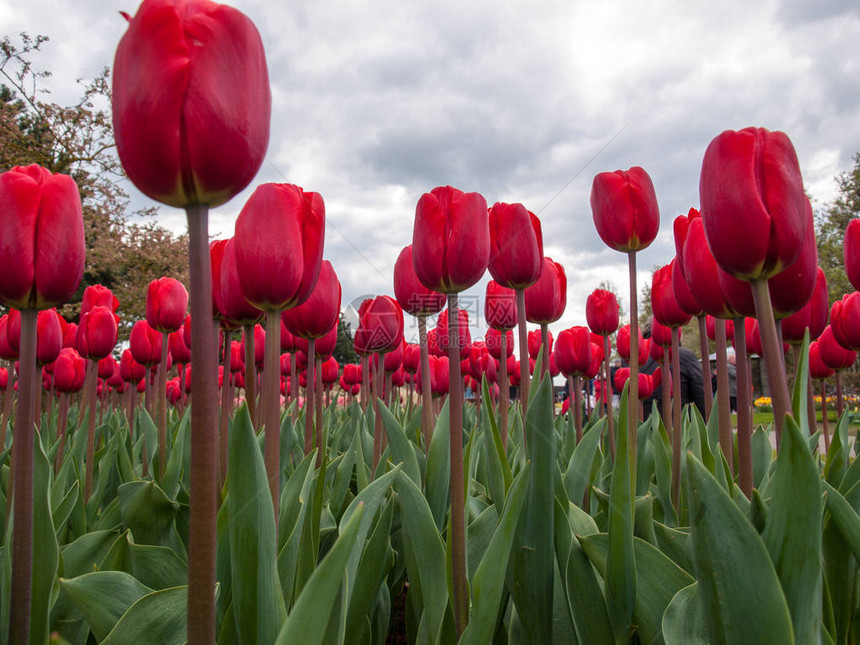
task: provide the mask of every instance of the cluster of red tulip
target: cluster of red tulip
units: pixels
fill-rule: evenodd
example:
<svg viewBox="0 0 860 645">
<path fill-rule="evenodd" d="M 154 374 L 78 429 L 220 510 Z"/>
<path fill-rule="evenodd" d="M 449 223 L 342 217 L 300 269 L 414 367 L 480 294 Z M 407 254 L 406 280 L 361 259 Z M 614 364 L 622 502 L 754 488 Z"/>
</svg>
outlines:
<svg viewBox="0 0 860 645">
<path fill-rule="evenodd" d="M 639 168 L 596 175 L 591 196 L 595 227 L 606 245 L 629 256 L 632 324 L 619 328 L 618 304 L 612 293 L 596 289 L 585 304 L 588 327 L 575 326 L 551 336 L 547 327 L 565 312 L 567 287 L 564 267 L 544 255 L 540 221 L 521 204 L 496 203 L 489 208 L 484 197 L 444 185 L 422 195 L 417 203 L 412 244 L 403 249 L 394 268 L 394 297 L 380 296 L 361 304 L 354 342 L 362 364 L 339 366 L 333 357 L 342 289 L 332 264 L 323 260 L 325 212 L 322 196 L 290 184 L 261 184 L 238 215 L 233 238 L 208 243 L 208 209 L 225 203 L 252 182 L 268 146 L 271 98 L 264 52 L 255 26 L 240 12 L 205 0 L 177 1 L 175 7 L 144 0 L 116 52 L 112 101 L 118 154 L 129 178 L 143 193 L 162 203 L 186 209 L 189 228 L 190 295 L 179 281 L 165 276 L 149 284 L 146 319 L 136 322 L 119 363 L 112 356 L 117 340 L 117 301 L 105 286 L 85 290 L 79 324 L 67 323 L 51 308 L 73 297 L 85 266 L 81 201 L 74 180 L 33 165 L 0 174 L 0 226 L 8 233 L 1 248 L 0 301 L 15 309 L 0 320 L 0 358 L 20 361 L 17 385 L 11 372 L 0 371 L 0 386 L 6 387 L 3 432 L 10 414 L 11 390 L 19 390 L 14 432 L 14 517 L 11 639 L 26 641 L 32 553 L 33 435 L 41 383 L 60 398 L 62 424 L 70 395 L 81 390 L 89 413 L 86 488 L 91 489 L 97 400 L 124 394 L 132 433 L 138 391 L 158 421 L 158 470 L 166 466 L 166 405 L 186 406 L 192 391 L 188 641 L 214 641 L 214 549 L 217 489 L 227 472 L 227 423 L 236 388 L 243 389 L 253 420 L 265 430 L 264 456 L 274 507 L 278 513 L 281 395 L 299 412 L 299 387 L 304 388 L 305 450 L 323 458 L 323 391 L 338 382 L 349 400 L 361 392 L 363 405 L 376 405 L 373 466 L 379 461 L 384 443 L 379 405 L 392 399 L 394 387 L 417 385 L 423 402 L 422 434 L 428 446 L 434 423 L 433 395 L 449 396 L 451 491 L 463 491 L 462 424 L 464 385 L 479 393 L 484 377 L 499 408 L 502 440 L 507 445 L 508 385 L 519 385 L 523 415 L 537 360 L 545 373 L 568 377 L 580 411 L 581 380 L 603 375 L 602 401 L 626 386 L 634 402 L 662 386 L 667 406 L 670 384 L 678 382 L 679 329 L 695 315 L 717 344 L 719 379 L 725 378 L 726 339 L 733 339 L 738 357 L 739 392 L 750 390 L 745 359 L 751 351 L 765 356 L 776 409 L 777 431 L 789 407 L 781 343 L 774 320 L 781 320 L 782 339 L 796 344 L 809 332 L 811 376 L 821 379 L 854 363 L 860 344 L 860 296 L 854 292 L 833 305 L 827 327 L 827 287 L 817 263 L 811 211 L 792 144 L 783 133 L 751 128 L 719 134 L 705 152 L 699 189 L 701 208 L 675 220 L 676 259 L 654 273 L 652 341 L 645 342 L 636 322 L 636 253 L 652 243 L 660 227 L 656 196 L 649 174 Z M 467 615 L 463 495 L 451 498 L 451 554 L 456 627 L 461 634 Z M 490 328 L 484 340 L 471 341 L 467 313 L 458 307 L 458 294 L 476 284 L 488 269 L 493 279 L 486 287 L 485 315 Z M 747 493 L 751 484 L 751 420 L 745 412 L 737 418 L 740 486 Z M 854 221 L 846 232 L 845 267 L 854 285 L 860 287 L 860 224 Z M 733 452 L 725 382 L 719 381 L 720 442 L 731 469 Z M 673 433 L 673 485 L 680 483 L 680 397 L 674 396 L 674 413 L 662 412 Z M 616 350 L 630 364 L 609 380 L 610 337 L 617 332 Z M 404 311 L 419 320 L 419 346 L 403 342 Z M 663 368 L 651 376 L 638 373 L 650 354 Z M 539 450 L 542 439 L 526 427 L 528 449 Z M 631 404 L 627 432 L 635 432 L 637 407 Z M 426 317 L 438 314 L 436 329 L 426 330 Z M 219 386 L 223 412 L 219 429 L 216 415 Z M 513 356 L 514 328 L 518 330 L 519 361 Z M 616 440 L 609 414 L 609 440 L 614 453 Z M 581 438 L 581 414 L 576 413 L 576 430 Z M 541 326 L 529 334 L 526 321 Z"/>
</svg>

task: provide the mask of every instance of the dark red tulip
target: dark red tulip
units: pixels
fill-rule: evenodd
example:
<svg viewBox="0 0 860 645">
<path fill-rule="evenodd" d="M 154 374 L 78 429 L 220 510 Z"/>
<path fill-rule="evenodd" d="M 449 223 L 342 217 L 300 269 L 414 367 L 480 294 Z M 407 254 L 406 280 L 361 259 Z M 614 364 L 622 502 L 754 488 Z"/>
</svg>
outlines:
<svg viewBox="0 0 860 645">
<path fill-rule="evenodd" d="M 654 382 L 651 375 L 638 373 L 638 396 L 640 400 L 649 398 L 653 394 Z M 630 378 L 630 368 L 623 367 L 616 370 L 613 379 L 613 385 L 616 392 L 621 392 L 624 386 Z"/>
<path fill-rule="evenodd" d="M 117 323 L 114 314 L 107 308 L 103 306 L 94 306 L 86 313 L 81 316 L 77 331 L 76 348 L 79 354 L 86 358 L 98 361 L 107 357 L 112 353 L 117 341 Z"/>
<path fill-rule="evenodd" d="M 639 251 L 648 247 L 655 238 L 659 228 L 660 216 L 655 192 L 650 176 L 641 167 L 635 166 L 626 171 L 604 172 L 594 176 L 590 200 L 594 223 L 600 237 L 607 246 L 621 252 Z"/>
<path fill-rule="evenodd" d="M 385 353 L 384 358 L 384 362 L 383 364 L 385 373 L 392 373 L 398 370 L 402 366 L 403 358 L 403 350 L 404 344 L 402 341 L 401 344 L 390 351 Z"/>
<path fill-rule="evenodd" d="M 738 279 L 733 277 L 717 265 L 717 272 L 719 284 L 723 294 L 724 299 L 728 308 L 734 316 L 739 315 L 749 317 L 755 317 L 756 313 L 751 286 L 749 282 Z"/>
<path fill-rule="evenodd" d="M 825 274 L 821 267 L 816 268 L 816 282 L 812 297 L 800 311 L 782 320 L 781 325 L 784 340 L 797 343 L 802 341 L 805 329 L 809 328 L 811 341 L 818 338 L 827 323 L 829 313 L 828 308 L 828 288 Z"/>
<path fill-rule="evenodd" d="M 547 257 L 543 259 L 543 269 L 537 282 L 525 290 L 526 319 L 530 322 L 536 324 L 547 324 L 557 321 L 563 314 L 566 307 L 567 285 L 565 272 L 563 266 Z"/>
<path fill-rule="evenodd" d="M 172 277 L 162 277 L 150 282 L 147 292 L 146 309 L 146 319 L 150 326 L 162 333 L 169 333 L 177 331 L 183 324 L 185 319 L 188 305 L 188 293 L 182 283 Z"/>
<path fill-rule="evenodd" d="M 516 292 L 512 289 L 502 286 L 494 280 L 490 280 L 487 285 L 485 299 L 485 317 L 490 328 L 497 330 L 510 330 L 517 326 L 518 316 L 516 301 Z"/>
<path fill-rule="evenodd" d="M 449 372 L 449 360 L 447 356 L 436 357 L 435 363 L 431 360 L 431 366 L 433 373 L 431 380 L 432 387 L 431 388 L 434 394 L 441 395 L 448 394 L 450 381 Z"/>
<path fill-rule="evenodd" d="M 329 356 L 332 355 L 336 348 L 338 333 L 338 325 L 336 322 L 326 335 L 316 340 L 316 346 L 315 348 L 317 357 L 324 359 Z"/>
<path fill-rule="evenodd" d="M 588 370 L 584 375 L 586 379 L 594 379 L 598 374 L 603 363 L 603 346 L 591 343 L 592 360 Z"/>
<path fill-rule="evenodd" d="M 625 361 L 630 362 L 630 325 L 628 324 L 621 327 L 618 331 L 616 339 L 616 346 L 618 353 Z M 638 337 L 638 360 L 639 366 L 644 365 L 647 360 L 649 352 L 646 344 L 642 335 L 641 329 L 637 327 Z"/>
<path fill-rule="evenodd" d="M 830 311 L 830 327 L 836 340 L 842 347 L 855 351 L 860 350 L 860 292 L 855 291 L 849 294 L 844 295 L 842 299 L 834 302 Z"/>
<path fill-rule="evenodd" d="M 838 371 L 851 367 L 856 360 L 856 352 L 843 347 L 837 340 L 832 331 L 831 325 L 827 325 L 817 341 L 819 347 L 821 359 L 828 368 Z"/>
<path fill-rule="evenodd" d="M 404 348 L 403 361 L 404 370 L 408 373 L 412 374 L 418 371 L 420 363 L 420 346 L 412 343 L 407 343 Z"/>
<path fill-rule="evenodd" d="M 362 347 L 365 352 L 389 352 L 396 348 L 402 343 L 404 325 L 403 312 L 400 306 L 392 297 L 382 295 L 364 302 L 359 312 L 359 326 L 355 333 L 354 341 L 357 348 Z"/>
<path fill-rule="evenodd" d="M 47 309 L 39 312 L 37 320 L 37 365 L 45 365 L 54 362 L 57 358 L 62 348 L 62 332 L 59 320 L 59 314 L 53 309 Z"/>
<path fill-rule="evenodd" d="M 588 373 L 592 363 L 592 345 L 588 328 L 583 326 L 574 326 L 559 333 L 555 343 L 555 362 L 561 372 L 566 376 L 578 375 L 582 376 Z"/>
<path fill-rule="evenodd" d="M 126 384 L 121 375 L 119 362 L 114 359 L 113 362 L 113 374 L 107 379 L 108 385 L 118 392 L 124 392 Z"/>
<path fill-rule="evenodd" d="M 827 366 L 822 359 L 821 354 L 821 349 L 818 341 L 814 341 L 810 343 L 809 352 L 809 364 L 810 374 L 813 379 L 826 379 L 834 376 L 834 370 Z"/>
<path fill-rule="evenodd" d="M 715 324 L 715 320 L 713 316 L 707 314 L 706 319 L 706 334 L 711 341 L 715 341 L 716 335 Z M 734 324 L 733 320 L 729 319 L 725 320 L 726 336 L 727 340 L 732 340 L 734 335 Z"/>
<path fill-rule="evenodd" d="M 592 349 L 593 354 L 596 350 L 599 355 L 601 364 L 604 359 L 604 338 L 601 336 L 592 332 L 591 335 L 591 341 L 592 345 L 597 347 L 597 351 L 593 346 Z"/>
<path fill-rule="evenodd" d="M 238 276 L 245 298 L 255 306 L 266 311 L 278 311 L 292 308 L 303 303 L 310 297 L 319 276 L 323 253 L 325 225 L 325 209 L 322 197 L 317 192 L 304 192 L 301 187 L 290 184 L 267 183 L 258 187 L 247 201 L 236 221 L 234 243 Z"/>
<path fill-rule="evenodd" d="M 472 343 L 469 327 L 469 321 L 468 312 L 464 309 L 458 309 L 458 342 L 460 357 L 464 358 L 468 356 L 469 349 Z M 446 308 L 439 316 L 437 320 L 437 335 L 439 347 L 443 354 L 447 356 L 449 345 L 448 318 L 448 311 Z"/>
<path fill-rule="evenodd" d="M 0 245 L 0 300 L 9 307 L 45 310 L 65 301 L 73 296 L 83 276 L 85 253 L 82 206 L 78 188 L 73 179 L 67 175 L 55 174 L 34 164 L 26 167 L 15 167 L 0 175 L 0 228 L 3 232 L 3 239 Z"/>
<path fill-rule="evenodd" d="M 502 357 L 501 336 L 504 333 L 506 337 L 506 358 L 511 357 L 513 353 L 513 332 L 509 329 L 503 332 L 498 330 L 490 327 L 485 336 L 485 342 L 488 350 L 491 356 L 499 361 Z"/>
<path fill-rule="evenodd" d="M 147 366 L 153 366 L 161 362 L 162 338 L 162 334 L 153 328 L 144 320 L 140 320 L 134 324 L 131 331 L 129 341 L 129 347 L 135 360 L 142 365 Z"/>
<path fill-rule="evenodd" d="M 654 345 L 662 347 L 667 347 L 671 345 L 672 341 L 672 329 L 660 323 L 656 317 L 652 317 L 651 326 L 651 339 Z"/>
<path fill-rule="evenodd" d="M 681 274 L 687 280 L 685 269 L 684 258 L 684 249 L 690 225 L 693 220 L 700 218 L 700 212 L 696 209 L 691 207 L 686 215 L 680 215 L 676 217 L 673 223 L 673 233 L 676 252 L 676 256 Z"/>
<path fill-rule="evenodd" d="M 512 289 L 523 289 L 535 283 L 540 276 L 543 266 L 543 248 L 541 227 L 539 219 L 521 204 L 510 204 L 497 202 L 489 211 L 490 252 L 488 269 L 496 282 L 505 287 Z"/>
<path fill-rule="evenodd" d="M 716 137 L 709 145 L 704 155 L 699 188 L 702 218 L 711 250 L 718 264 L 728 273 L 737 278 L 748 280 L 771 277 L 788 267 L 800 253 L 809 228 L 803 184 L 797 156 L 789 138 L 783 132 L 771 132 L 763 128 L 748 128 L 738 131 L 727 130 Z"/>
<path fill-rule="evenodd" d="M 413 316 L 426 316 L 438 314 L 444 307 L 446 302 L 446 296 L 425 287 L 418 278 L 414 267 L 412 245 L 407 245 L 400 253 L 394 267 L 394 291 L 396 299 L 405 312 Z"/>
<path fill-rule="evenodd" d="M 124 381 L 128 383 L 138 383 L 145 377 L 145 367 L 134 359 L 131 349 L 127 349 L 122 352 L 120 362 L 120 373 Z"/>
<path fill-rule="evenodd" d="M 244 354 L 241 342 L 237 340 L 231 342 L 230 351 L 230 371 L 234 373 L 243 371 L 244 367 Z"/>
<path fill-rule="evenodd" d="M 97 366 L 98 378 L 106 380 L 112 377 L 116 368 L 116 361 L 112 356 L 108 356 L 100 360 L 99 359 Z"/>
<path fill-rule="evenodd" d="M 664 346 L 655 341 L 653 335 L 649 344 L 649 355 L 656 363 L 662 363 L 664 356 Z M 671 353 L 670 346 L 666 346 L 666 355 L 670 357 Z M 668 330 L 669 328 L 664 327 L 662 328 Z"/>
<path fill-rule="evenodd" d="M 691 316 L 683 310 L 676 299 L 672 283 L 672 265 L 668 264 L 657 269 L 653 274 L 652 278 L 651 297 L 652 309 L 654 317 L 660 324 L 673 328 L 682 326 L 690 322 Z"/>
<path fill-rule="evenodd" d="M 527 339 L 528 353 L 531 359 L 536 360 L 542 349 L 542 343 L 541 330 L 537 329 L 528 333 Z M 552 354 L 553 348 L 553 335 L 549 331 L 548 336 L 549 345 L 548 352 Z"/>
<path fill-rule="evenodd" d="M 261 324 L 256 324 L 253 331 L 254 349 L 254 361 L 257 366 L 262 366 L 264 363 L 265 337 L 265 331 Z M 244 357 L 245 352 L 245 335 L 243 332 L 240 342 L 240 351 Z"/>
<path fill-rule="evenodd" d="M 107 307 L 110 311 L 115 313 L 119 306 L 119 301 L 108 287 L 99 284 L 87 286 L 84 290 L 81 303 L 81 315 L 86 313 L 96 306 L 100 306 Z"/>
<path fill-rule="evenodd" d="M 860 219 L 852 219 L 848 224 L 845 231 L 843 243 L 843 255 L 846 274 L 855 289 L 860 289 Z"/>
<path fill-rule="evenodd" d="M 616 297 L 611 291 L 596 288 L 588 297 L 586 303 L 586 318 L 589 329 L 594 333 L 603 336 L 615 333 L 619 325 L 619 306 Z"/>
<path fill-rule="evenodd" d="M 281 376 L 289 376 L 291 371 L 291 353 L 282 353 L 279 360 L 280 366 L 280 372 Z"/>
<path fill-rule="evenodd" d="M 249 302 L 246 298 L 238 276 L 238 272 L 236 264 L 235 241 L 231 238 L 225 242 L 222 256 L 220 281 L 221 291 L 221 311 L 224 317 L 233 322 L 241 325 L 254 324 L 262 318 L 263 312 Z"/>
<path fill-rule="evenodd" d="M 63 335 L 63 347 L 69 347 L 76 348 L 78 325 L 74 323 L 66 323 L 64 326 L 62 321 L 61 324 Z"/>
<path fill-rule="evenodd" d="M 747 352 L 750 355 L 763 356 L 764 352 L 758 322 L 756 318 L 745 318 L 744 323 L 744 330 Z M 734 347 L 734 332 L 730 340 Z M 728 336 L 728 323 L 727 325 L 727 338 Z M 733 327 L 733 332 L 736 331 Z"/>
<path fill-rule="evenodd" d="M 187 344 L 184 337 L 185 333 L 184 331 L 185 327 L 183 326 L 178 331 L 174 332 L 169 335 L 169 351 L 176 363 L 184 365 L 190 362 L 191 358 L 190 349 Z"/>
<path fill-rule="evenodd" d="M 357 364 L 348 364 L 343 366 L 343 378 L 345 383 L 350 386 L 361 383 L 362 379 L 361 366 Z"/>
<path fill-rule="evenodd" d="M 53 373 L 53 386 L 57 391 L 65 393 L 73 393 L 81 390 L 84 383 L 86 368 L 86 361 L 73 348 L 64 348 L 60 352 L 54 364 Z"/>
<path fill-rule="evenodd" d="M 271 99 L 266 61 L 260 36 L 252 22 L 238 10 L 206 0 L 144 0 L 118 46 L 114 61 L 112 94 L 113 124 L 119 157 L 129 178 L 143 193 L 160 202 L 181 208 L 191 204 L 204 204 L 213 207 L 228 201 L 250 183 L 263 161 L 268 144 L 271 110 Z"/>
<path fill-rule="evenodd" d="M 226 323 L 222 302 L 221 269 L 224 253 L 228 240 L 224 239 L 222 240 L 214 240 L 209 244 L 210 260 L 210 265 L 212 292 L 212 303 L 213 317 Z"/>
<path fill-rule="evenodd" d="M 330 261 L 322 261 L 319 271 L 319 276 L 315 286 L 309 297 L 301 304 L 282 312 L 281 318 L 285 326 L 293 335 L 308 339 L 313 338 L 320 338 L 328 334 L 338 321 L 341 303 L 341 285 Z"/>
<path fill-rule="evenodd" d="M 292 352 L 295 347 L 295 338 L 292 333 L 288 330 L 282 319 L 281 324 L 281 330 L 280 334 L 281 344 L 281 351 L 285 351 Z"/>
<path fill-rule="evenodd" d="M 324 384 L 331 384 L 337 382 L 338 376 L 339 366 L 337 361 L 334 357 L 330 357 L 322 362 L 321 379 Z"/>
<path fill-rule="evenodd" d="M 697 317 L 703 314 L 704 310 L 694 296 L 681 270 L 682 263 L 676 258 L 671 261 L 672 273 L 672 288 L 676 299 L 681 309 L 691 316 Z"/>
<path fill-rule="evenodd" d="M 441 348 L 439 330 L 435 327 L 427 331 L 428 347 L 428 351 L 431 356 L 441 356 L 446 354 Z"/>
<path fill-rule="evenodd" d="M 419 280 L 428 288 L 440 293 L 454 293 L 462 291 L 477 283 L 486 271 L 490 254 L 490 239 L 488 214 L 486 201 L 479 193 L 465 193 L 450 186 L 435 188 L 421 197 L 416 207 L 413 234 L 413 264 Z"/>
<path fill-rule="evenodd" d="M 721 318 L 730 318 L 733 313 L 727 305 L 720 282 L 717 263 L 709 248 L 701 218 L 694 218 L 689 221 L 687 230 L 682 259 L 684 276 L 692 294 L 702 309 L 709 315 Z"/>
</svg>

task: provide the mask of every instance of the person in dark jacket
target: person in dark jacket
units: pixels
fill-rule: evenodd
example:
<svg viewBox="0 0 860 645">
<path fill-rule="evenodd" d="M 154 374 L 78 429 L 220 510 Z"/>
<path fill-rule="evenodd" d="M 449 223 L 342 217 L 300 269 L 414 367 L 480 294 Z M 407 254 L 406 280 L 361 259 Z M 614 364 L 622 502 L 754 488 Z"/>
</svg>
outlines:
<svg viewBox="0 0 860 645">
<path fill-rule="evenodd" d="M 681 345 L 679 349 L 680 375 L 680 390 L 682 405 L 695 404 L 702 416 L 705 417 L 703 374 L 699 360 L 695 353 Z M 644 401 L 644 408 L 646 416 L 650 412 L 652 403 L 656 400 L 658 412 L 662 412 L 662 390 L 660 386 L 656 387 L 652 396 Z M 650 357 L 640 371 L 646 374 L 652 374 L 660 364 Z M 650 324 L 643 331 L 643 337 L 650 338 Z M 671 372 L 671 364 L 669 363 L 666 371 Z"/>
</svg>

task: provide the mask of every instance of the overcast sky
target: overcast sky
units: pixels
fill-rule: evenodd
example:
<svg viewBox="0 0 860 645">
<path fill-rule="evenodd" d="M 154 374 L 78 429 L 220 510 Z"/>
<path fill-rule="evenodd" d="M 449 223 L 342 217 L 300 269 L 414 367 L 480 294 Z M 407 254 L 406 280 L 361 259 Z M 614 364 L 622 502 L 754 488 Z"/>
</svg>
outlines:
<svg viewBox="0 0 860 645">
<path fill-rule="evenodd" d="M 498 1 L 430 2 L 236 0 L 233 4 L 258 24 L 266 49 L 274 102 L 268 157 L 254 183 L 240 196 L 211 214 L 210 234 L 230 237 L 235 218 L 254 186 L 264 182 L 290 182 L 321 193 L 327 206 L 326 253 L 343 283 L 344 305 L 365 294 L 392 293 L 392 268 L 400 249 L 411 241 L 415 205 L 421 194 L 443 183 L 483 194 L 488 202 L 521 202 L 541 216 L 546 254 L 565 265 L 568 281 L 568 312 L 552 329 L 584 323 L 584 300 L 603 278 L 612 280 L 626 293 L 626 257 L 603 246 L 594 228 L 588 198 L 594 174 L 641 165 L 653 178 L 661 211 L 661 234 L 640 258 L 640 284 L 650 276 L 650 267 L 668 262 L 673 254 L 671 220 L 698 203 L 698 176 L 705 147 L 719 132 L 753 125 L 787 132 L 797 149 L 806 185 L 819 206 L 834 198 L 834 175 L 849 169 L 860 142 L 860 4 L 853 0 L 785 0 L 705 2 Z M 0 0 L 0 33 L 12 36 L 22 31 L 51 37 L 36 65 L 54 72 L 47 85 L 59 103 L 76 98 L 75 78 L 90 78 L 112 63 L 116 45 L 126 28 L 118 11 L 136 12 L 136 4 L 99 0 Z M 184 212 L 161 207 L 160 222 L 178 232 L 185 228 Z M 481 298 L 487 277 L 467 295 Z M 417 330 L 407 322 L 407 338 L 417 338 Z M 151 202 L 130 187 L 140 205 Z"/>
</svg>

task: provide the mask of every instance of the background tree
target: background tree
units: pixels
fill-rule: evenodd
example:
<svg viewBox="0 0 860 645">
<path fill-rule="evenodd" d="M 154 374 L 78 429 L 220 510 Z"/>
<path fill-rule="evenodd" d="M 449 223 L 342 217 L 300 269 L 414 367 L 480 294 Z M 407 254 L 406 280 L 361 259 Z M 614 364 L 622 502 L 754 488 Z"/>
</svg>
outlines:
<svg viewBox="0 0 860 645">
<path fill-rule="evenodd" d="M 354 341 L 351 329 L 351 324 L 346 320 L 343 311 L 339 315 L 337 343 L 333 355 L 338 362 L 338 364 L 342 366 L 348 363 L 356 363 L 360 360 L 354 348 Z"/>
<path fill-rule="evenodd" d="M 73 104 L 65 106 L 49 100 L 50 92 L 42 86 L 51 72 L 33 68 L 30 58 L 49 41 L 46 36 L 31 37 L 24 32 L 17 43 L 5 36 L 0 43 L 0 173 L 14 166 L 36 163 L 53 172 L 71 175 L 80 189 L 83 208 L 87 256 L 82 284 L 74 298 L 59 310 L 67 320 L 77 320 L 81 296 L 86 286 L 99 283 L 111 288 L 120 301 L 120 313 L 123 319 L 120 336 L 126 338 L 133 322 L 145 316 L 145 288 L 151 280 L 166 274 L 187 283 L 186 238 L 175 235 L 151 220 L 158 208 L 133 209 L 123 184 L 127 180 L 116 154 L 111 120 L 109 71 L 106 67 L 94 80 L 78 80 L 82 94 Z"/>
<path fill-rule="evenodd" d="M 853 156 L 854 165 L 852 169 L 839 175 L 835 178 L 838 188 L 838 195 L 834 201 L 826 205 L 815 213 L 815 223 L 819 260 L 819 264 L 824 271 L 828 282 L 830 304 L 853 290 L 845 272 L 843 257 L 843 242 L 845 230 L 851 219 L 860 217 L 860 152 Z"/>
</svg>

